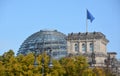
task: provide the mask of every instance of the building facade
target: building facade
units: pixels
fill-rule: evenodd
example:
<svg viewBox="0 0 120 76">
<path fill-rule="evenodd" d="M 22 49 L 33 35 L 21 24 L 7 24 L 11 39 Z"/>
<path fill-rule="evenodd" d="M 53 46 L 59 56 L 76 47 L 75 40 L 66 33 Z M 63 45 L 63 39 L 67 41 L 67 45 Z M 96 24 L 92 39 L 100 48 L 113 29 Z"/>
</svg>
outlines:
<svg viewBox="0 0 120 76">
<path fill-rule="evenodd" d="M 29 53 L 32 52 L 34 53 L 36 50 L 37 54 L 39 54 L 45 51 L 48 52 L 47 48 L 51 48 L 52 50 L 52 52 L 53 58 L 57 59 L 61 59 L 59 58 L 64 57 L 70 54 L 77 55 L 82 55 L 86 56 L 89 62 L 93 61 L 92 60 L 91 58 L 93 51 L 95 55 L 96 66 L 104 66 L 105 64 L 105 58 L 106 60 L 108 56 L 107 49 L 107 45 L 109 41 L 108 41 L 103 33 L 99 32 L 94 32 L 80 33 L 82 32 L 76 33 L 70 33 L 67 35 L 64 34 L 56 30 L 41 30 L 37 32 L 28 37 L 22 44 L 19 49 L 18 54 L 24 54 L 24 55 Z"/>
<path fill-rule="evenodd" d="M 82 33 L 78 32 L 80 33 L 72 33 L 68 34 L 67 41 L 67 50 L 68 54 L 78 54 L 86 56 L 88 59 L 90 63 L 91 61 L 91 55 L 94 51 L 95 54 L 96 66 L 104 66 L 104 61 L 107 57 L 107 43 L 110 42 L 106 39 L 105 35 L 100 32 L 94 32 Z"/>
</svg>

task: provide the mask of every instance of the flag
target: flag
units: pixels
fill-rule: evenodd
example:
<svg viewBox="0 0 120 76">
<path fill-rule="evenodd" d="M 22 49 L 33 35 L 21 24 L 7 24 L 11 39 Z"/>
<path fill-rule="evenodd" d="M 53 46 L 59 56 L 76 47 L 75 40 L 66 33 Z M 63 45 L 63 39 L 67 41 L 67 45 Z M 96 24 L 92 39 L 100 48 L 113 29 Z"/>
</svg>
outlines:
<svg viewBox="0 0 120 76">
<path fill-rule="evenodd" d="M 94 19 L 95 19 L 91 13 L 87 10 L 87 20 L 88 18 L 91 22 L 91 24 Z"/>
</svg>

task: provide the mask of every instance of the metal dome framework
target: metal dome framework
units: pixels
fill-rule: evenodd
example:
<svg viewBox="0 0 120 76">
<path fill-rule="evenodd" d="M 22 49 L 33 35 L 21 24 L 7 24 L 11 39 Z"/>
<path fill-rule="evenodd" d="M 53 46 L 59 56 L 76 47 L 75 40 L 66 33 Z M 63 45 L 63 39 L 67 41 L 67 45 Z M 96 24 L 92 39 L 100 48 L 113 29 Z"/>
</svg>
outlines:
<svg viewBox="0 0 120 76">
<path fill-rule="evenodd" d="M 46 53 L 47 51 L 48 53 L 47 48 L 51 48 L 52 50 L 52 52 L 53 58 L 57 59 L 58 58 L 65 57 L 67 54 L 67 48 L 66 48 L 67 46 L 66 35 L 62 33 L 57 31 L 58 30 L 40 30 L 40 31 L 33 34 L 26 39 L 23 43 L 19 49 L 18 54 L 24 54 L 24 55 L 29 53 L 31 52 L 35 52 L 36 50 L 37 54 L 39 54 L 46 50 Z"/>
</svg>

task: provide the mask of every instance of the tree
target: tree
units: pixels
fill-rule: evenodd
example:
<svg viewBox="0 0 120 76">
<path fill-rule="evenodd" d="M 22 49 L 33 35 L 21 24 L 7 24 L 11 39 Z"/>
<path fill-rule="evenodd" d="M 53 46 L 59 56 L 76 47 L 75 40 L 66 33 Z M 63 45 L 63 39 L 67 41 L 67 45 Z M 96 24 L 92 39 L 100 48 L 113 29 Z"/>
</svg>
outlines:
<svg viewBox="0 0 120 76">
<path fill-rule="evenodd" d="M 6 52 L 1 56 L 0 57 L 0 76 L 42 76 L 42 70 L 44 66 L 44 74 L 46 76 L 113 76 L 112 73 L 108 73 L 107 71 L 102 68 L 94 67 L 96 68 L 90 68 L 88 63 L 85 57 L 83 56 L 73 56 L 61 58 L 62 59 L 58 60 L 53 59 L 53 68 L 49 68 L 48 66 L 49 60 L 49 56 L 45 53 L 38 55 L 37 54 L 36 60 L 38 65 L 36 66 L 34 66 L 34 63 L 35 57 L 33 53 L 30 53 L 26 55 L 22 55 L 14 56 L 14 54 L 13 50 L 8 50 L 10 51 Z M 44 58 L 44 65 L 43 65 L 41 61 L 42 61 L 42 58 Z"/>
<path fill-rule="evenodd" d="M 61 59 L 60 62 L 63 67 L 64 67 L 66 72 L 65 76 L 92 76 L 93 74 L 92 69 L 90 69 L 88 64 L 86 58 L 82 56 L 72 56 L 70 57 L 66 57 Z"/>
<path fill-rule="evenodd" d="M 95 67 L 93 70 L 93 71 L 96 75 L 97 76 L 107 76 L 105 74 L 105 70 L 104 72 L 103 68 Z"/>
</svg>

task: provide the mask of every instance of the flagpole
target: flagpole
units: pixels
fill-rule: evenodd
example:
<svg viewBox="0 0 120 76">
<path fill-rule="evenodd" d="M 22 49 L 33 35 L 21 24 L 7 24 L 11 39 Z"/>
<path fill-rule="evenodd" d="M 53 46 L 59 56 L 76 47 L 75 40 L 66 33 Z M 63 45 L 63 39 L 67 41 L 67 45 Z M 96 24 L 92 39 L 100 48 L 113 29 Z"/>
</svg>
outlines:
<svg viewBox="0 0 120 76">
<path fill-rule="evenodd" d="M 87 8 L 86 10 L 86 34 L 88 31 L 88 25 L 87 14 Z"/>
<path fill-rule="evenodd" d="M 88 21 L 86 16 L 86 34 L 88 31 Z"/>
</svg>

